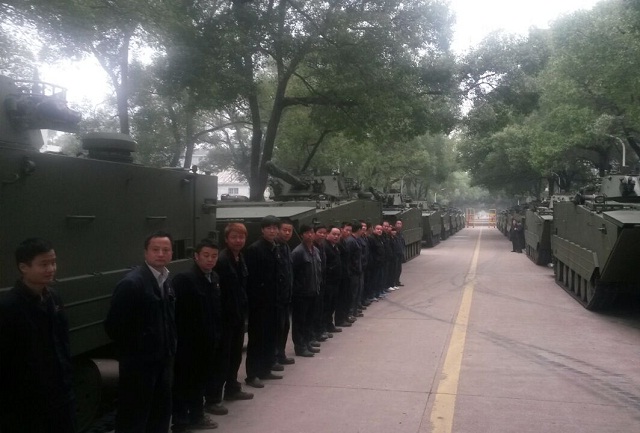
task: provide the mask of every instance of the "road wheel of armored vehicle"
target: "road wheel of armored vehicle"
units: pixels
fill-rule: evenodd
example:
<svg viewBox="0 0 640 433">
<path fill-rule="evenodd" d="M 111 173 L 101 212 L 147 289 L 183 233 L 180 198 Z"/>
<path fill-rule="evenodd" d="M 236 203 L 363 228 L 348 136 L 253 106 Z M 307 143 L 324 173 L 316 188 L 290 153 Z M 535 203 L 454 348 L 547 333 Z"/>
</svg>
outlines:
<svg viewBox="0 0 640 433">
<path fill-rule="evenodd" d="M 603 310 L 609 307 L 616 299 L 616 291 L 600 282 L 598 275 L 594 275 L 591 279 L 587 279 L 559 260 L 554 268 L 555 272 L 556 282 L 559 285 L 579 302 L 587 309 L 591 311 Z"/>
</svg>

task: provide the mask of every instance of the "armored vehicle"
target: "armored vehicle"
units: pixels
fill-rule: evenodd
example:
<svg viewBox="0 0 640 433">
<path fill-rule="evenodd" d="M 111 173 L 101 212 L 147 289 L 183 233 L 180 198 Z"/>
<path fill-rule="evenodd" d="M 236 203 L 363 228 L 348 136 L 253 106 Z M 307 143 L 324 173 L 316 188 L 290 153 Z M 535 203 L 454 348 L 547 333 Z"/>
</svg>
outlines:
<svg viewBox="0 0 640 433">
<path fill-rule="evenodd" d="M 640 268 L 637 264 L 640 241 L 640 175 L 611 174 L 603 178 L 595 195 L 577 195 L 573 201 L 555 203 L 553 209 L 553 231 L 551 239 L 551 246 L 555 262 L 554 269 L 557 283 L 586 308 L 590 310 L 599 310 L 610 306 L 618 293 L 625 291 L 637 292 L 640 288 Z"/>
<path fill-rule="evenodd" d="M 418 207 L 416 203 L 414 206 L 409 198 L 399 193 L 382 193 L 372 188 L 369 189 L 376 199 L 382 203 L 383 220 L 389 222 L 392 226 L 400 219 L 403 223 L 403 227 L 402 231 L 405 242 L 405 259 L 408 261 L 420 254 L 423 234 L 422 217 L 422 212 Z"/>
<path fill-rule="evenodd" d="M 442 220 L 440 210 L 434 208 L 422 207 L 422 217 L 423 239 L 422 237 L 423 246 L 429 247 L 433 247 L 439 243 L 442 230 Z"/>
<path fill-rule="evenodd" d="M 73 131 L 80 120 L 80 114 L 67 108 L 64 89 L 42 82 L 17 82 L 6 77 L 0 77 L 0 278 L 0 296 L 10 289 L 17 277 L 14 252 L 17 245 L 28 237 L 42 237 L 53 242 L 58 259 L 56 287 L 65 305 L 69 320 L 71 347 L 75 365 L 74 371 L 79 409 L 79 427 L 83 429 L 93 418 L 101 402 L 101 385 L 114 377 L 101 376 L 101 371 L 117 372 L 115 361 L 92 361 L 95 357 L 108 358 L 114 355 L 103 325 L 115 284 L 133 267 L 142 263 L 144 237 L 157 230 L 168 230 L 174 237 L 174 252 L 170 272 L 185 270 L 192 266 L 189 249 L 202 238 L 215 236 L 217 178 L 182 170 L 159 169 L 132 164 L 131 154 L 136 145 L 130 137 L 120 134 L 94 133 L 86 136 L 83 143 L 88 157 L 72 157 L 57 153 L 42 153 L 43 137 L 40 129 Z"/>
<path fill-rule="evenodd" d="M 229 222 L 243 222 L 247 227 L 249 234 L 247 243 L 255 241 L 260 235 L 260 223 L 263 217 L 271 215 L 292 220 L 296 234 L 291 241 L 292 248 L 300 242 L 297 232 L 302 224 L 314 225 L 318 223 L 340 226 L 341 222 L 356 219 L 379 221 L 382 216 L 382 204 L 372 199 L 370 195 L 358 193 L 351 180 L 340 174 L 318 176 L 312 175 L 294 175 L 270 163 L 267 168 L 271 176 L 270 185 L 275 195 L 274 200 L 262 202 L 219 203 L 217 217 L 217 226 L 221 232 Z"/>
<path fill-rule="evenodd" d="M 553 211 L 549 207 L 543 206 L 539 206 L 527 209 L 525 219 L 524 229 L 525 243 L 525 251 L 527 255 L 532 261 L 538 265 L 545 265 L 551 262 L 551 230 L 553 218 Z"/>
<path fill-rule="evenodd" d="M 452 235 L 452 230 L 451 215 L 448 209 L 442 209 L 440 213 L 441 217 L 441 236 L 440 236 L 442 240 L 446 240 L 448 237 Z"/>
</svg>

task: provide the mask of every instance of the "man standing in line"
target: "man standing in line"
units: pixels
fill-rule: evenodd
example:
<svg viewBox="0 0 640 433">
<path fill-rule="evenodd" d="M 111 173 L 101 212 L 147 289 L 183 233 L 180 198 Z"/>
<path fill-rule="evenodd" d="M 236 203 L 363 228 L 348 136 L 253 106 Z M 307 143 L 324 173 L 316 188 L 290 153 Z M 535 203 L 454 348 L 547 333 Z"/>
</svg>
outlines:
<svg viewBox="0 0 640 433">
<path fill-rule="evenodd" d="M 313 320 L 313 330 L 314 340 L 320 342 L 326 341 L 330 336 L 330 335 L 325 328 L 323 318 L 324 301 L 326 280 L 326 254 L 324 244 L 327 234 L 327 227 L 323 224 L 318 224 L 314 226 L 314 244 L 318 250 L 321 261 L 321 281 L 319 293 L 314 303 Z"/>
<path fill-rule="evenodd" d="M 218 274 L 220 285 L 222 324 L 222 331 L 220 347 L 216 354 L 212 376 L 207 387 L 205 411 L 217 415 L 224 415 L 228 413 L 228 409 L 222 404 L 222 399 L 229 400 L 249 400 L 253 398 L 252 393 L 242 391 L 241 385 L 237 378 L 242 359 L 245 329 L 245 323 L 247 316 L 247 298 L 246 291 L 248 272 L 242 252 L 246 242 L 247 230 L 243 223 L 229 223 L 225 228 L 224 233 L 226 248 L 221 251 L 214 270 Z"/>
<path fill-rule="evenodd" d="M 280 250 L 276 242 L 280 226 L 280 220 L 272 214 L 263 218 L 261 225 L 262 237 L 247 248 L 245 256 L 249 276 L 247 290 L 248 306 L 249 310 L 248 319 L 248 340 L 246 361 L 247 385 L 257 388 L 264 388 L 263 380 L 281 379 L 282 376 L 271 373 L 276 351 L 278 331 L 277 301 L 280 287 L 284 282 L 279 280 L 281 273 L 279 269 L 282 260 Z"/>
<path fill-rule="evenodd" d="M 17 266 L 21 276 L 14 286 L 0 301 L 0 430 L 4 433 L 72 433 L 76 432 L 75 411 L 75 401 L 72 389 L 71 359 L 67 320 L 62 302 L 56 292 L 48 286 L 54 281 L 56 270 L 56 254 L 51 244 L 43 239 L 31 238 L 22 242 L 17 248 L 15 254 Z"/>
<path fill-rule="evenodd" d="M 176 345 L 175 308 L 175 295 L 169 280 L 169 272 L 166 266 L 172 260 L 172 238 L 170 233 L 159 231 L 147 237 L 144 243 L 144 253 L 145 263 L 131 271 L 117 284 L 112 297 L 110 309 L 104 323 L 106 332 L 115 343 L 119 351 L 119 383 L 115 433 L 168 433 L 172 409 L 172 397 L 171 392 Z"/>
<path fill-rule="evenodd" d="M 341 279 L 338 293 L 335 299 L 335 318 L 336 326 L 343 327 L 351 327 L 355 319 L 350 318 L 350 311 L 349 311 L 351 295 L 350 283 L 351 283 L 349 266 L 350 260 L 349 250 L 346 245 L 346 241 L 351 235 L 352 227 L 352 223 L 348 222 L 342 222 L 340 239 L 337 245 L 340 252 L 340 257 L 342 266 Z"/>
<path fill-rule="evenodd" d="M 393 240 L 391 236 L 391 227 L 388 221 L 384 221 L 382 225 L 383 229 L 383 233 L 382 235 L 385 248 L 385 255 L 384 280 L 383 296 L 393 288 L 393 284 L 395 264 L 395 255 L 393 245 Z"/>
<path fill-rule="evenodd" d="M 403 235 L 402 231 L 403 227 L 403 223 L 401 219 L 398 219 L 395 224 L 395 227 L 397 232 L 396 236 L 399 242 L 402 254 L 400 258 L 400 263 L 398 264 L 396 281 L 395 282 L 395 287 L 400 287 L 404 285 L 400 281 L 400 277 L 402 270 L 402 265 L 406 260 L 406 242 Z"/>
<path fill-rule="evenodd" d="M 352 223 L 352 229 L 351 236 L 344 240 L 349 254 L 350 293 L 351 297 L 349 307 L 350 315 L 353 317 L 362 317 L 362 313 L 358 311 L 359 297 L 361 293 L 362 265 L 362 247 L 358 239 L 360 235 L 362 226 L 360 222 L 356 220 Z"/>
<path fill-rule="evenodd" d="M 278 313 L 278 335 L 276 345 L 276 358 L 275 363 L 272 367 L 272 371 L 284 371 L 284 366 L 296 363 L 294 359 L 286 356 L 286 346 L 290 331 L 291 325 L 291 313 L 292 291 L 293 279 L 291 250 L 288 244 L 293 234 L 293 222 L 287 219 L 281 222 L 277 243 L 280 250 L 280 258 L 279 271 L 281 274 L 279 278 L 282 282 L 279 287 L 279 292 L 277 305 Z"/>
<path fill-rule="evenodd" d="M 304 357 L 311 357 L 320 350 L 312 346 L 313 336 L 314 303 L 319 294 L 321 282 L 321 260 L 318 250 L 314 244 L 315 234 L 313 228 L 307 225 L 301 225 L 300 230 L 303 242 L 292 251 L 292 259 L 294 280 L 293 287 L 292 316 L 292 337 L 296 355 Z"/>
<path fill-rule="evenodd" d="M 177 274 L 172 281 L 176 296 L 175 313 L 176 328 L 178 341 L 174 368 L 172 432 L 185 432 L 188 428 L 201 429 L 214 429 L 219 425 L 204 414 L 203 401 L 207 379 L 212 375 L 211 370 L 219 344 L 222 331 L 219 281 L 218 276 L 213 270 L 218 258 L 218 247 L 210 239 L 204 239 L 195 246 L 193 270 Z"/>
<path fill-rule="evenodd" d="M 336 298 L 339 292 L 342 275 L 342 266 L 338 244 L 340 237 L 340 229 L 337 227 L 330 227 L 323 245 L 326 257 L 325 290 L 322 319 L 326 330 L 330 333 L 342 332 L 341 328 L 336 327 L 334 320 Z"/>
<path fill-rule="evenodd" d="M 220 348 L 216 353 L 214 370 L 207 386 L 205 398 L 205 411 L 217 415 L 226 415 L 229 411 L 222 403 L 224 388 L 224 400 L 250 400 L 254 397 L 252 393 L 242 391 L 242 386 L 238 380 L 238 371 L 242 362 L 242 349 L 244 341 L 245 322 L 247 318 L 247 280 L 249 273 L 241 252 L 247 240 L 247 229 L 244 224 L 236 223 L 228 223 L 224 230 L 224 239 L 227 247 L 221 251 L 214 269 L 220 280 L 220 302 L 222 306 L 222 333 L 220 341 Z"/>
<path fill-rule="evenodd" d="M 373 282 L 372 293 L 372 299 L 379 300 L 383 295 L 384 287 L 385 249 L 384 241 L 382 236 L 383 232 L 382 225 L 378 224 L 374 226 L 372 235 L 370 239 L 370 260 L 372 263 L 372 270 L 371 281 Z"/>
</svg>

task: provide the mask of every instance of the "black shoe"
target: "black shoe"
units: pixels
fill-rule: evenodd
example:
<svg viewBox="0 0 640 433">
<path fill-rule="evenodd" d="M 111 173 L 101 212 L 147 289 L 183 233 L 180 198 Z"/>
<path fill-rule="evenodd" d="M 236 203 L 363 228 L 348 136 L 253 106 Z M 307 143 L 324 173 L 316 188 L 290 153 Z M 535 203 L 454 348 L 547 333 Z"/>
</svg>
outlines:
<svg viewBox="0 0 640 433">
<path fill-rule="evenodd" d="M 355 315 L 355 317 L 362 317 L 364 316 L 362 312 L 357 312 Z"/>
<path fill-rule="evenodd" d="M 367 307 L 371 305 L 371 301 L 367 300 L 366 300 L 362 303 L 363 307 Z"/>
<path fill-rule="evenodd" d="M 326 341 L 329 338 L 323 334 L 317 337 L 316 338 L 317 341 L 322 342 Z"/>
<path fill-rule="evenodd" d="M 315 341 L 311 341 L 309 344 L 309 346 L 314 347 L 321 347 L 321 344 L 319 342 Z"/>
<path fill-rule="evenodd" d="M 337 322 L 336 326 L 341 327 L 351 327 L 353 323 L 346 321 L 338 323 Z"/>
<path fill-rule="evenodd" d="M 319 353 L 320 351 L 321 350 L 317 348 L 312 346 L 308 346 L 307 349 L 309 352 L 314 353 Z"/>
<path fill-rule="evenodd" d="M 272 380 L 281 379 L 284 377 L 281 375 L 277 375 L 272 373 L 268 373 L 267 375 L 258 377 L 261 380 Z"/>
<path fill-rule="evenodd" d="M 199 430 L 203 430 L 214 429 L 218 427 L 218 423 L 214 421 L 209 417 L 207 416 L 203 416 L 200 420 L 188 424 L 188 427 L 192 429 Z"/>
<path fill-rule="evenodd" d="M 253 393 L 241 391 L 237 391 L 229 394 L 224 395 L 224 400 L 229 401 L 245 400 L 249 400 L 253 399 L 254 395 Z"/>
<path fill-rule="evenodd" d="M 345 320 L 350 323 L 354 323 L 357 319 L 357 318 L 353 316 L 350 316 Z"/>
<path fill-rule="evenodd" d="M 271 371 L 284 371 L 284 366 L 281 364 L 277 362 L 271 366 Z"/>
<path fill-rule="evenodd" d="M 256 377 L 252 377 L 254 378 L 247 378 L 245 379 L 245 383 L 249 386 L 256 388 L 264 388 L 264 385 L 260 379 Z"/>
<path fill-rule="evenodd" d="M 328 338 L 333 338 L 333 334 L 331 333 L 327 333 Z"/>
<path fill-rule="evenodd" d="M 295 359 L 293 358 L 285 357 L 284 358 L 280 358 L 276 361 L 280 364 L 283 365 L 290 365 L 295 363 Z"/>
<path fill-rule="evenodd" d="M 330 333 L 337 333 L 342 332 L 342 329 L 339 328 L 333 325 L 332 325 L 328 327 L 329 334 Z"/>
<path fill-rule="evenodd" d="M 204 411 L 211 414 L 216 415 L 220 415 L 220 416 L 229 414 L 228 413 L 228 409 L 221 403 L 215 403 L 211 404 L 208 404 L 204 406 Z"/>
<path fill-rule="evenodd" d="M 404 286 L 404 284 L 400 282 L 396 285 L 402 287 Z"/>
<path fill-rule="evenodd" d="M 313 357 L 314 355 L 314 353 L 310 352 L 311 351 L 304 349 L 306 350 L 299 350 L 295 351 L 295 353 L 297 356 L 306 357 Z"/>
</svg>

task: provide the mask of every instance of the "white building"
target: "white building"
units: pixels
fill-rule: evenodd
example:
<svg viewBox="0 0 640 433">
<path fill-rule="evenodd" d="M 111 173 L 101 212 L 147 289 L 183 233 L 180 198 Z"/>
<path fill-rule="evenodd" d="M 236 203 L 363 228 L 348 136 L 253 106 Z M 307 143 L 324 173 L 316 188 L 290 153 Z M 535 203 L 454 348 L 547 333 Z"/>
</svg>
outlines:
<svg viewBox="0 0 640 433">
<path fill-rule="evenodd" d="M 250 191 L 248 182 L 241 177 L 238 173 L 232 170 L 226 170 L 217 174 L 218 178 L 218 199 L 220 199 L 222 194 L 236 195 L 249 197 Z"/>
</svg>

